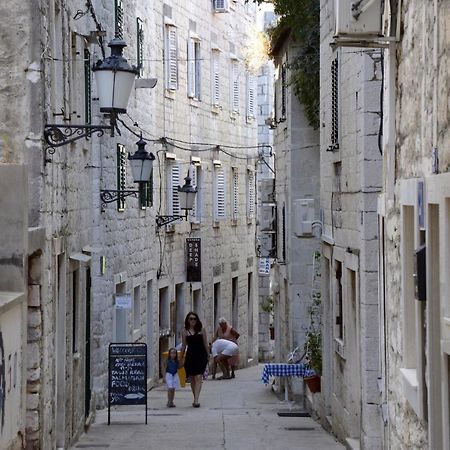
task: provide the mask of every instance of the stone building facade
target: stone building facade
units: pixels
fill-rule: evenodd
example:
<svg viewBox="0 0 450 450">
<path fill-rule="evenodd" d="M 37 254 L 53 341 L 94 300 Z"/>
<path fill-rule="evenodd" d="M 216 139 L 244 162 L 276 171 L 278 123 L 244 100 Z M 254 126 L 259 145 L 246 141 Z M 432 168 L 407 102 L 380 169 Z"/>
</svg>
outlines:
<svg viewBox="0 0 450 450">
<path fill-rule="evenodd" d="M 309 125 L 302 106 L 295 95 L 291 79 L 290 65 L 296 56 L 296 46 L 289 29 L 285 29 L 280 35 L 277 41 L 272 43 L 272 52 L 275 63 L 275 99 L 273 123 L 274 128 L 275 192 L 277 219 L 276 259 L 273 265 L 271 293 L 274 303 L 275 361 L 287 361 L 288 355 L 295 347 L 299 347 L 301 357 L 310 321 L 309 310 L 312 299 L 313 264 L 315 252 L 320 249 L 320 241 L 313 230 L 303 230 L 304 221 L 312 221 L 319 218 L 319 164 L 320 158 L 319 133 Z M 297 395 L 301 392 L 301 386 L 294 380 L 293 390 Z"/>
<path fill-rule="evenodd" d="M 18 293 L 13 302 L 8 295 L 5 301 L 17 306 L 22 325 L 13 345 L 5 342 L 5 356 L 17 359 L 17 389 L 2 405 L 18 418 L 14 428 L 5 420 L 8 432 L 1 448 L 25 445 L 29 448 L 65 448 L 72 444 L 93 417 L 96 409 L 105 405 L 107 388 L 107 345 L 113 341 L 147 342 L 149 354 L 149 384 L 158 382 L 161 353 L 178 342 L 185 315 L 191 309 L 198 311 L 210 336 L 220 316 L 226 316 L 240 333 L 241 365 L 257 356 L 258 317 L 255 236 L 255 174 L 257 158 L 256 81 L 246 68 L 245 51 L 250 25 L 254 22 L 255 6 L 231 1 L 224 11 L 208 0 L 198 0 L 186 6 L 183 2 L 70 2 L 42 1 L 38 10 L 28 2 L 8 2 L 0 7 L 7 19 L 0 28 L 4 43 L 1 56 L 8 66 L 0 71 L 3 88 L 0 98 L 2 104 L 0 169 L 18 185 L 1 203 L 10 209 L 13 199 L 25 209 L 1 216 L 1 226 L 11 228 L 11 248 L 2 257 L 0 291 Z M 140 65 L 140 77 L 133 88 L 126 115 L 121 116 L 115 137 L 94 135 L 48 152 L 43 139 L 43 124 L 56 123 L 64 124 L 109 123 L 99 111 L 97 89 L 91 70 L 92 64 L 110 54 L 106 44 L 119 32 L 127 44 L 124 54 L 131 64 Z M 107 205 L 100 197 L 100 190 L 136 189 L 126 168 L 126 154 L 136 152 L 135 143 L 141 134 L 147 141 L 147 149 L 155 154 L 152 189 Z M 156 216 L 180 214 L 177 191 L 188 171 L 198 190 L 194 213 L 188 218 L 158 228 Z M 187 237 L 202 239 L 202 261 L 201 282 L 186 282 L 186 241 Z M 15 268 L 15 284 L 2 282 L 9 277 L 11 257 Z M 157 78 L 156 88 L 150 89 L 148 78 Z"/>
<path fill-rule="evenodd" d="M 379 231 L 385 251 L 381 263 L 382 268 L 380 302 L 384 309 L 385 322 L 382 330 L 386 343 L 383 355 L 384 366 L 383 379 L 386 425 L 384 439 L 385 448 L 412 449 L 450 449 L 450 418 L 449 385 L 450 375 L 448 268 L 449 179 L 448 174 L 449 153 L 448 110 L 449 55 L 450 43 L 448 29 L 449 5 L 445 2 L 402 1 L 401 5 L 398 40 L 385 50 L 385 90 L 384 189 L 379 201 Z M 392 6 L 399 6 L 399 2 L 392 2 Z"/>
<path fill-rule="evenodd" d="M 335 33 L 336 1 L 321 1 L 320 29 L 321 87 L 321 140 L 320 178 L 323 227 L 322 302 L 324 318 L 322 393 L 314 402 L 324 421 L 338 438 L 352 448 L 381 449 L 382 424 L 380 404 L 381 400 L 377 379 L 380 375 L 378 279 L 377 199 L 382 187 L 382 155 L 380 145 L 380 97 L 382 70 L 382 56 L 379 49 L 333 46 Z"/>
</svg>

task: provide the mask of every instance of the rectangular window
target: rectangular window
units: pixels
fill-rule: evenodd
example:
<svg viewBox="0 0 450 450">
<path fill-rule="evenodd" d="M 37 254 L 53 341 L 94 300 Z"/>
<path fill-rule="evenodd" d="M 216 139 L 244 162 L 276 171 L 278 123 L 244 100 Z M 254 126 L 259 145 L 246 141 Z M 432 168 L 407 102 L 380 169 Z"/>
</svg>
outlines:
<svg viewBox="0 0 450 450">
<path fill-rule="evenodd" d="M 78 327 L 79 321 L 78 314 L 79 314 L 78 310 L 79 298 L 79 272 L 80 271 L 76 270 L 72 272 L 72 284 L 71 288 L 72 298 L 72 349 L 73 353 L 78 352 L 78 335 L 79 331 Z"/>
<path fill-rule="evenodd" d="M 342 278 L 342 262 L 335 260 L 335 276 L 336 280 L 335 303 L 335 335 L 339 340 L 343 341 L 344 337 L 344 320 L 343 301 Z"/>
<path fill-rule="evenodd" d="M 123 34 L 124 26 L 124 15 L 123 4 L 122 0 L 115 0 L 115 37 L 122 39 L 124 38 Z"/>
<path fill-rule="evenodd" d="M 226 214 L 225 201 L 225 175 L 223 167 L 216 167 L 214 173 L 214 218 L 216 221 L 224 218 Z"/>
<path fill-rule="evenodd" d="M 247 170 L 247 218 L 251 219 L 252 218 L 254 217 L 255 213 L 255 181 L 254 172 L 250 170 Z"/>
<path fill-rule="evenodd" d="M 187 79 L 188 85 L 187 94 L 190 98 L 194 98 L 200 101 L 200 75 L 201 71 L 200 60 L 200 43 L 197 39 L 189 38 L 187 45 Z"/>
<path fill-rule="evenodd" d="M 211 53 L 211 66 L 212 74 L 211 78 L 212 82 L 212 106 L 220 106 L 220 52 L 214 49 Z"/>
<path fill-rule="evenodd" d="M 84 49 L 84 76 L 85 104 L 84 102 L 85 110 L 85 124 L 91 124 L 92 120 L 91 105 L 92 100 L 91 99 L 91 57 L 89 49 Z"/>
<path fill-rule="evenodd" d="M 147 183 L 140 183 L 139 186 L 139 193 L 140 207 L 141 209 L 145 209 L 148 207 L 152 207 L 153 205 L 153 171 L 151 171 L 150 176 L 150 181 Z"/>
<path fill-rule="evenodd" d="M 232 172 L 232 217 L 235 222 L 238 218 L 239 210 L 238 193 L 239 195 L 239 182 L 238 169 L 233 167 Z"/>
<path fill-rule="evenodd" d="M 167 210 L 168 215 L 181 215 L 178 187 L 180 186 L 180 169 L 179 165 L 175 164 L 169 164 L 168 169 L 168 175 L 167 179 L 168 183 L 167 190 Z"/>
<path fill-rule="evenodd" d="M 120 144 L 117 144 L 117 191 L 126 190 L 126 173 L 127 153 L 124 145 Z M 125 198 L 118 196 L 117 207 L 119 211 L 123 211 L 126 205 Z"/>
<path fill-rule="evenodd" d="M 240 101 L 239 103 L 240 98 L 240 94 L 239 71 L 239 63 L 237 59 L 231 59 L 231 72 L 230 76 L 231 82 L 231 97 L 230 101 L 231 107 L 231 112 L 239 115 Z"/>
<path fill-rule="evenodd" d="M 175 26 L 171 25 L 166 25 L 165 30 L 165 48 L 166 52 L 165 56 L 166 72 L 166 89 L 173 90 L 178 89 L 178 58 L 177 35 L 177 30 Z"/>
<path fill-rule="evenodd" d="M 144 39 L 143 20 L 138 17 L 136 20 L 137 30 L 136 34 L 137 44 L 137 67 L 139 71 L 138 75 L 139 79 L 143 74 L 143 67 L 144 51 L 143 46 L 144 48 Z"/>
<path fill-rule="evenodd" d="M 255 89 L 256 84 L 255 77 L 251 75 L 248 75 L 247 80 L 247 120 L 250 121 L 254 119 L 255 117 L 255 105 L 256 87 Z"/>
</svg>

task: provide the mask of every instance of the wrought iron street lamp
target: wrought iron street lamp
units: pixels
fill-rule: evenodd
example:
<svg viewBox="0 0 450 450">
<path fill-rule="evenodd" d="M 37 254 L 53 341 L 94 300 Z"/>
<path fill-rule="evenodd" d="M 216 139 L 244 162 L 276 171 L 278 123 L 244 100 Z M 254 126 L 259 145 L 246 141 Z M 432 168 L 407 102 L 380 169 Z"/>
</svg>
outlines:
<svg viewBox="0 0 450 450">
<path fill-rule="evenodd" d="M 151 175 L 153 167 L 153 162 L 155 159 L 154 153 L 149 153 L 145 150 L 146 142 L 141 135 L 140 139 L 137 143 L 138 149 L 133 155 L 129 154 L 128 158 L 131 168 L 134 182 L 141 186 L 150 182 Z M 103 204 L 111 203 L 129 196 L 138 197 L 141 191 L 139 190 L 108 190 L 100 190 L 100 196 Z"/>
<path fill-rule="evenodd" d="M 194 205 L 195 197 L 197 193 L 197 189 L 193 187 L 191 183 L 191 179 L 188 174 L 185 178 L 185 183 L 182 187 L 178 187 L 180 209 L 185 211 L 185 215 L 157 215 L 156 220 L 157 228 L 166 225 L 177 220 L 187 219 L 188 212 L 192 210 Z"/>
<path fill-rule="evenodd" d="M 85 137 L 89 137 L 95 133 L 100 137 L 108 130 L 113 137 L 116 124 L 116 118 L 118 114 L 125 113 L 134 80 L 138 72 L 138 68 L 130 66 L 123 56 L 123 49 L 127 45 L 122 39 L 114 38 L 108 45 L 111 49 L 111 55 L 103 60 L 98 61 L 93 67 L 93 71 L 95 75 L 99 97 L 100 111 L 104 113 L 108 113 L 110 117 L 110 125 L 101 125 L 81 124 L 77 125 L 59 124 L 46 124 L 44 130 L 44 138 L 49 147 L 45 150 L 51 154 L 55 154 L 55 148 L 65 145 Z"/>
</svg>

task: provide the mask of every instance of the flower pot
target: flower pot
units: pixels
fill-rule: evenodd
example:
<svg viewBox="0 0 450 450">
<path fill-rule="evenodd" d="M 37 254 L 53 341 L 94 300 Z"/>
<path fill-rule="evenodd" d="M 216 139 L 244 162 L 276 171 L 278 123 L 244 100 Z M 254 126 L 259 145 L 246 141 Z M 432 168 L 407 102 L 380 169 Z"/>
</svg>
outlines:
<svg viewBox="0 0 450 450">
<path fill-rule="evenodd" d="M 312 393 L 316 393 L 321 391 L 321 377 L 318 375 L 314 375 L 309 377 L 305 377 L 304 380 L 308 387 L 311 392 Z"/>
</svg>

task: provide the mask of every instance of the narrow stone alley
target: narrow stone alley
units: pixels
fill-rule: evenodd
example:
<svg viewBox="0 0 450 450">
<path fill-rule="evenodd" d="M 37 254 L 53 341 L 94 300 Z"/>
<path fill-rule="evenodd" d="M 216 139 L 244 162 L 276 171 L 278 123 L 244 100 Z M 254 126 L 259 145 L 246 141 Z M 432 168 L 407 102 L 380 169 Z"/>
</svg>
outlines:
<svg viewBox="0 0 450 450">
<path fill-rule="evenodd" d="M 97 411 L 96 421 L 74 447 L 76 449 L 143 449 L 176 450 L 188 448 L 199 450 L 242 450 L 247 449 L 270 450 L 301 449 L 328 450 L 344 448 L 316 422 L 311 417 L 280 417 L 277 412 L 297 412 L 301 408 L 299 404 L 289 405 L 282 403 L 272 390 L 260 382 L 263 365 L 238 370 L 236 379 L 223 381 L 209 380 L 204 383 L 200 398 L 201 408 L 192 409 L 192 395 L 188 385 L 176 393 L 175 400 L 176 408 L 168 409 L 166 405 L 167 399 L 165 386 L 161 385 L 148 392 L 148 424 L 145 425 L 144 407 L 140 406 L 133 409 L 126 407 L 111 411 L 111 425 L 107 426 L 107 410 Z"/>
</svg>

